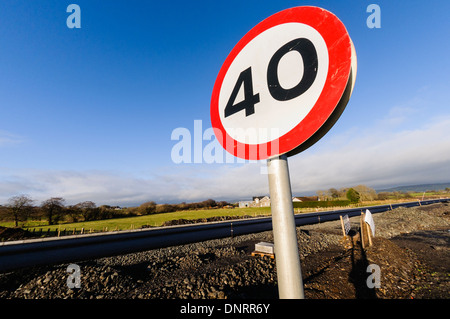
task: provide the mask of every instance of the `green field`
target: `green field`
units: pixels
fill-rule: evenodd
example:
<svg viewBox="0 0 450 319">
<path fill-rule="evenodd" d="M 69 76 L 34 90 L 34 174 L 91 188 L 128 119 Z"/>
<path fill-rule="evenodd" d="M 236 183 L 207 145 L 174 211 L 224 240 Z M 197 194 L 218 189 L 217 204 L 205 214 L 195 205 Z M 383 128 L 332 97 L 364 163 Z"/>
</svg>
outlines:
<svg viewBox="0 0 450 319">
<path fill-rule="evenodd" d="M 219 216 L 236 216 L 238 217 L 247 215 L 252 217 L 264 215 L 265 216 L 270 215 L 270 207 L 265 207 L 263 208 L 254 208 L 214 209 L 183 211 L 168 213 L 154 214 L 135 217 L 119 218 L 85 222 L 71 223 L 67 223 L 55 225 L 46 225 L 45 221 L 42 222 L 32 221 L 27 222 L 22 228 L 30 230 L 34 228 L 39 229 L 41 228 L 45 231 L 49 229 L 52 231 L 60 229 L 65 229 L 70 230 L 75 228 L 79 231 L 82 227 L 87 232 L 92 229 L 92 231 L 119 230 L 123 230 L 140 228 L 143 226 L 161 226 L 164 222 L 172 220 L 185 219 L 190 220 L 208 218 Z M 11 227 L 12 222 L 2 222 L 0 226 Z"/>
<path fill-rule="evenodd" d="M 70 223 L 61 223 L 49 226 L 46 220 L 30 220 L 20 225 L 23 229 L 39 231 L 41 228 L 43 232 L 49 231 L 54 232 L 60 230 L 69 233 L 75 229 L 78 234 L 82 228 L 86 232 L 93 232 L 123 230 L 136 229 L 144 227 L 157 227 L 162 225 L 168 221 L 183 219 L 190 220 L 203 219 L 222 216 L 230 216 L 238 218 L 245 215 L 253 217 L 260 216 L 270 216 L 271 212 L 270 207 L 252 207 L 248 208 L 229 208 L 211 209 L 189 210 L 129 217 L 98 220 L 84 222 Z M 399 200 L 391 200 L 363 202 L 356 204 L 345 205 L 341 207 L 297 207 L 293 209 L 295 213 L 303 213 L 329 210 L 332 209 L 341 209 L 353 207 L 360 207 L 386 204 L 400 202 L 418 200 L 413 198 Z M 0 222 L 0 226 L 9 227 L 14 227 L 14 222 L 5 220 Z M 336 201 L 331 203 L 338 205 L 343 203 Z M 427 192 L 424 197 L 430 196 L 430 192 Z M 307 204 L 306 202 L 301 204 Z M 299 206 L 298 204 L 293 206 Z"/>
</svg>

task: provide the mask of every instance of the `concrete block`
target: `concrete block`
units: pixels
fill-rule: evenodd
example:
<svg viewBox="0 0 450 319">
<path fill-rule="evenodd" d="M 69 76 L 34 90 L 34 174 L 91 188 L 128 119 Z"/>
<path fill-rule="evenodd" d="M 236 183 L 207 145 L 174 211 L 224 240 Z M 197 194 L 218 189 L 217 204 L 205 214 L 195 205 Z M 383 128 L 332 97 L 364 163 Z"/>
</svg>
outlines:
<svg viewBox="0 0 450 319">
<path fill-rule="evenodd" d="M 255 245 L 255 250 L 256 252 L 260 252 L 270 254 L 274 254 L 274 244 L 272 243 L 264 242 L 260 242 L 256 244 Z"/>
</svg>

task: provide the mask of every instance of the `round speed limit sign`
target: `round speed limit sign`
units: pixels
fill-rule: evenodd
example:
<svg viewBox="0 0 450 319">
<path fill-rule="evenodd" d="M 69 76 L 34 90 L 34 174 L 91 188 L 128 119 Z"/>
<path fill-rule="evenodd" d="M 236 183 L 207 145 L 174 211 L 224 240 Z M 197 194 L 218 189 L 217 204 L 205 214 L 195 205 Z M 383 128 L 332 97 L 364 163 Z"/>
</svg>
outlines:
<svg viewBox="0 0 450 319">
<path fill-rule="evenodd" d="M 241 39 L 229 54 L 220 70 L 213 89 L 211 104 L 211 121 L 216 137 L 224 148 L 233 155 L 249 160 L 260 160 L 284 154 L 293 155 L 307 148 L 317 141 L 330 129 L 340 116 L 347 103 L 353 88 L 356 71 L 356 54 L 351 40 L 342 22 L 330 12 L 316 7 L 296 7 L 276 13 L 258 24 Z"/>
</svg>

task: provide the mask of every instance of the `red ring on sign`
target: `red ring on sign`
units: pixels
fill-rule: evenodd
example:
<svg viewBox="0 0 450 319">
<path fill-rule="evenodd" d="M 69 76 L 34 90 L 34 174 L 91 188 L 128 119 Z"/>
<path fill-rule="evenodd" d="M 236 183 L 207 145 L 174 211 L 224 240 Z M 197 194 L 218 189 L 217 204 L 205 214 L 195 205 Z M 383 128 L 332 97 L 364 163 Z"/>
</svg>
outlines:
<svg viewBox="0 0 450 319">
<path fill-rule="evenodd" d="M 210 113 L 212 126 L 218 140 L 227 151 L 235 156 L 249 160 L 261 160 L 287 153 L 301 145 L 314 135 L 332 114 L 339 102 L 345 89 L 350 75 L 351 63 L 351 40 L 344 25 L 334 14 L 321 8 L 304 6 L 287 9 L 272 15 L 255 26 L 238 42 L 227 57 L 218 74 L 212 93 Z M 329 67 L 325 84 L 317 101 L 306 117 L 291 130 L 277 139 L 261 144 L 247 144 L 234 140 L 226 131 L 220 119 L 218 103 L 220 92 L 224 78 L 229 68 L 242 49 L 257 36 L 263 32 L 278 25 L 293 22 L 302 23 L 308 25 L 318 31 L 324 40 L 328 49 Z M 276 145 L 276 149 L 271 148 Z"/>
</svg>

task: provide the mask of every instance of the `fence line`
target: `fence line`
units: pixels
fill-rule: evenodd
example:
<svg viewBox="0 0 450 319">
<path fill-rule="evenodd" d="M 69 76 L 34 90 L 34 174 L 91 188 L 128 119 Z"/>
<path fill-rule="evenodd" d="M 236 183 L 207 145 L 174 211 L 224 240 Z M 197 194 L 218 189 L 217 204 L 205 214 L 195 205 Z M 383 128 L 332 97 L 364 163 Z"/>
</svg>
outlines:
<svg viewBox="0 0 450 319">
<path fill-rule="evenodd" d="M 108 228 L 97 229 L 89 228 L 75 228 L 53 229 L 49 228 L 37 227 L 38 228 L 34 228 L 29 232 L 32 234 L 37 237 L 57 237 L 73 235 L 79 235 L 95 233 L 106 232 L 108 231 Z M 112 231 L 118 231 L 119 229 L 117 227 Z"/>
<path fill-rule="evenodd" d="M 131 230 L 135 229 L 140 228 L 135 226 L 134 224 L 130 224 L 130 228 L 119 229 L 117 225 L 114 229 L 109 229 L 105 226 L 100 229 L 88 228 L 62 228 L 54 229 L 43 227 L 35 227 L 31 230 L 28 231 L 36 237 L 57 237 L 73 235 L 79 235 L 96 233 L 107 232 L 111 232 L 130 229 Z M 145 225 L 146 228 L 152 227 L 149 225 Z"/>
</svg>

